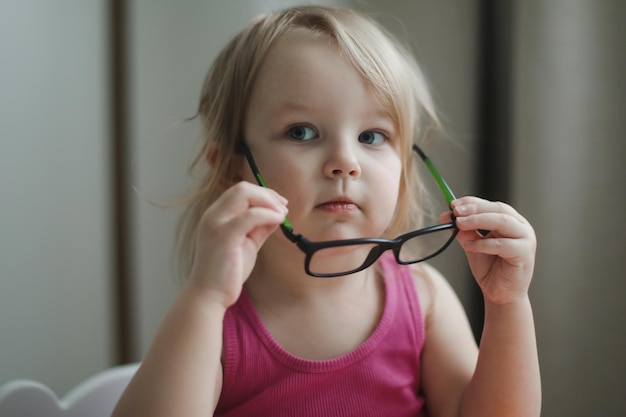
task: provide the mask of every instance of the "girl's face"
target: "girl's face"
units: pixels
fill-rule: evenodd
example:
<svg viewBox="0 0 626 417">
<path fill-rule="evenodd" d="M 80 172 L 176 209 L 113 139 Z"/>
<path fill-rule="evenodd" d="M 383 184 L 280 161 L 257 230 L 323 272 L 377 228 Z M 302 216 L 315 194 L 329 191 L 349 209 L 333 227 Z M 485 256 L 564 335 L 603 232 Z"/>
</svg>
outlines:
<svg viewBox="0 0 626 417">
<path fill-rule="evenodd" d="M 401 173 L 400 139 L 392 119 L 368 85 L 328 38 L 321 36 L 314 37 L 308 30 L 297 30 L 279 41 L 266 58 L 253 88 L 245 122 L 245 139 L 267 184 L 288 199 L 289 217 L 296 232 L 313 241 L 322 241 L 363 237 L 379 237 L 385 232 L 393 217 L 398 196 Z M 248 165 L 243 165 L 242 176 L 247 180 L 255 182 Z"/>
</svg>

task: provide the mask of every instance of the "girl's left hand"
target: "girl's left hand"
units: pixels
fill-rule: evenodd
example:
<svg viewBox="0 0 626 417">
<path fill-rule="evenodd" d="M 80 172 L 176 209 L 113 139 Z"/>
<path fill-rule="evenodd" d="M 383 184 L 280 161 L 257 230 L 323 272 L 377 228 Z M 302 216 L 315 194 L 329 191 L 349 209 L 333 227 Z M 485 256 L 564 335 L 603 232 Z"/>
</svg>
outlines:
<svg viewBox="0 0 626 417">
<path fill-rule="evenodd" d="M 515 210 L 505 203 L 489 201 L 475 197 L 463 197 L 452 202 L 452 207 L 458 229 L 457 240 L 466 252 L 470 268 L 482 291 L 486 301 L 498 304 L 510 303 L 527 296 L 535 261 L 536 239 L 532 226 Z M 477 231 L 481 229 L 490 231 L 486 237 L 481 236 Z"/>
</svg>

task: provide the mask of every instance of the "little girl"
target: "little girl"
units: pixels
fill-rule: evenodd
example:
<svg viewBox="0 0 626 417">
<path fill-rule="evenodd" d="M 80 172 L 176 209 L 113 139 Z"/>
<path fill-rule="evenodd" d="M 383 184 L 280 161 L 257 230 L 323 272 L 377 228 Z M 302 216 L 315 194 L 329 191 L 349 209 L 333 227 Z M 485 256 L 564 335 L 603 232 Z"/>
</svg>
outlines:
<svg viewBox="0 0 626 417">
<path fill-rule="evenodd" d="M 114 416 L 442 416 L 539 416 L 541 399 L 539 371 L 532 313 L 528 292 L 534 263 L 535 239 L 531 225 L 510 206 L 473 197 L 455 198 L 446 190 L 452 212 L 441 216 L 441 225 L 422 225 L 422 182 L 431 178 L 418 178 L 415 166 L 424 163 L 411 150 L 437 122 L 424 80 L 412 58 L 373 21 L 349 10 L 308 6 L 259 17 L 230 42 L 216 60 L 205 81 L 198 112 L 204 126 L 204 145 L 193 165 L 206 171 L 203 182 L 192 196 L 182 222 L 182 252 L 187 263 L 187 281 L 164 320 L 143 363 L 118 404 Z M 479 352 L 459 301 L 441 274 L 420 262 L 441 252 L 454 237 L 466 252 L 473 273 L 485 299 L 485 324 Z M 435 236 L 444 237 L 435 247 L 423 246 Z"/>
</svg>

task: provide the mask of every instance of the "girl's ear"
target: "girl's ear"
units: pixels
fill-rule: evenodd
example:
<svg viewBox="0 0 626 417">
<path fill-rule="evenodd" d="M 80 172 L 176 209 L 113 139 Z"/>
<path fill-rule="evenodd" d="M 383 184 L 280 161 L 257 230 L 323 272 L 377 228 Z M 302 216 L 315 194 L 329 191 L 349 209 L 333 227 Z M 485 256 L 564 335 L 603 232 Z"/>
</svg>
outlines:
<svg viewBox="0 0 626 417">
<path fill-rule="evenodd" d="M 219 155 L 219 151 L 217 147 L 213 147 L 206 152 L 205 158 L 209 166 L 209 167 L 214 168 L 216 164 L 217 159 Z"/>
<path fill-rule="evenodd" d="M 242 170 L 246 168 L 241 161 L 242 159 L 239 154 L 235 152 L 233 155 L 234 160 L 231 168 L 227 168 L 226 172 L 216 173 L 222 177 L 219 181 L 219 188 L 224 191 L 239 182 L 243 180 Z M 220 157 L 220 151 L 216 146 L 206 152 L 205 158 L 210 169 L 220 171 L 218 162 Z"/>
</svg>

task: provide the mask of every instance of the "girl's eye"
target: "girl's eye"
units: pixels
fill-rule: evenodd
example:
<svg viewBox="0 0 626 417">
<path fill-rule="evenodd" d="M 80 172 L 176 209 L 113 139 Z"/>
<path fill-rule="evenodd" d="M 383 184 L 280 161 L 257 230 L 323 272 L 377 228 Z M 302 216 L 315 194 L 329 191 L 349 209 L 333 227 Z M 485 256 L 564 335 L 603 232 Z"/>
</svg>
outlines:
<svg viewBox="0 0 626 417">
<path fill-rule="evenodd" d="M 371 145 L 377 145 L 382 144 L 386 140 L 386 136 L 380 132 L 372 131 L 366 131 L 361 133 L 358 138 L 359 142 Z"/>
<path fill-rule="evenodd" d="M 317 134 L 314 129 L 307 126 L 296 126 L 291 128 L 287 131 L 287 135 L 291 138 L 298 141 L 307 141 L 316 138 Z"/>
</svg>

